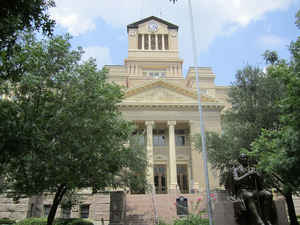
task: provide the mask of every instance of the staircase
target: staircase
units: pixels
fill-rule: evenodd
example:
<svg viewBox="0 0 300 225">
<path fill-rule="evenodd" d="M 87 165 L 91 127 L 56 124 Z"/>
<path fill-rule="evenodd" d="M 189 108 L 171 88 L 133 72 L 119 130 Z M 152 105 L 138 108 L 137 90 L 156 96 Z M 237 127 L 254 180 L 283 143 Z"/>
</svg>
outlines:
<svg viewBox="0 0 300 225">
<path fill-rule="evenodd" d="M 152 224 L 149 220 L 148 223 L 146 219 L 145 219 L 143 214 L 131 214 L 133 215 L 128 215 L 126 219 L 126 225 L 148 225 Z"/>
</svg>

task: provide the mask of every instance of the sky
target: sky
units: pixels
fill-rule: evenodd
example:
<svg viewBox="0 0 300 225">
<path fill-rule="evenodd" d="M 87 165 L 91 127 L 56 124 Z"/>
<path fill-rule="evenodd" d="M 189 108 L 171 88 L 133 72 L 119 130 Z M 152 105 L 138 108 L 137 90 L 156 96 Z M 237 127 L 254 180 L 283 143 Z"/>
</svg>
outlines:
<svg viewBox="0 0 300 225">
<path fill-rule="evenodd" d="M 288 49 L 288 44 L 299 36 L 300 32 L 295 25 L 295 14 L 300 8 L 300 0 L 191 0 L 196 34 L 198 65 L 202 67 L 211 67 L 216 76 L 215 83 L 219 85 L 230 85 L 235 79 L 236 71 L 248 65 L 258 66 L 263 69 L 265 65 L 262 55 L 265 50 L 276 50 L 281 58 L 289 59 L 290 55 Z M 83 58 L 87 59 L 91 57 L 96 58 L 99 69 L 104 65 L 123 65 L 128 53 L 127 25 L 150 16 L 156 16 L 179 26 L 179 44 L 180 58 L 184 59 L 183 70 L 184 77 L 189 67 L 194 65 L 192 56 L 191 35 L 188 5 L 188 0 L 179 0 L 174 4 L 168 0 L 56 0 L 56 7 L 51 9 L 50 13 L 56 22 L 55 34 L 69 33 L 74 37 L 71 41 L 73 47 L 82 46 L 85 52 Z"/>
</svg>

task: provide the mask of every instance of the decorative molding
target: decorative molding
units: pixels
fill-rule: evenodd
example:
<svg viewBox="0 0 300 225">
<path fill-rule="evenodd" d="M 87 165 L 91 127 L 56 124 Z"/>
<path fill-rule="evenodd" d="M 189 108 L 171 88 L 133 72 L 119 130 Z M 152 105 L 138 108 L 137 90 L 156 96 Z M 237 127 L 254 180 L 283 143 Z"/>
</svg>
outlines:
<svg viewBox="0 0 300 225">
<path fill-rule="evenodd" d="M 152 103 L 138 103 L 140 104 L 134 103 L 125 103 L 125 102 L 119 104 L 119 110 L 134 111 L 148 110 L 153 111 L 198 111 L 198 105 L 196 104 L 183 104 L 185 103 L 179 104 L 171 104 L 165 103 L 167 104 L 162 104 L 156 103 L 158 104 Z M 205 109 L 210 110 L 215 110 L 220 111 L 224 108 L 224 104 L 219 103 L 221 104 L 204 104 L 201 106 Z"/>
<path fill-rule="evenodd" d="M 167 161 L 168 159 L 168 157 L 164 155 L 160 154 L 156 154 L 154 155 L 154 159 L 155 161 L 162 160 Z"/>
</svg>

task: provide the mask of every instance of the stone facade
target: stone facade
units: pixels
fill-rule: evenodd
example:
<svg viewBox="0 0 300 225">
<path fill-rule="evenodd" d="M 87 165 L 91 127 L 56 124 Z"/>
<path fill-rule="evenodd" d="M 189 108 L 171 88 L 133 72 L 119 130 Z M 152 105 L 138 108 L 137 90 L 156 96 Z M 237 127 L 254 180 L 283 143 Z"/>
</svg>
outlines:
<svg viewBox="0 0 300 225">
<path fill-rule="evenodd" d="M 109 71 L 108 80 L 123 86 L 125 93 L 125 98 L 119 106 L 124 118 L 134 122 L 139 130 L 142 130 L 145 135 L 145 142 L 149 164 L 148 173 L 148 183 L 155 186 L 157 193 L 183 192 L 188 193 L 204 191 L 205 187 L 202 158 L 201 153 L 195 149 L 193 141 L 194 135 L 200 133 L 200 119 L 198 110 L 196 80 L 195 74 L 196 68 L 190 67 L 185 77 L 182 71 L 183 60 L 179 58 L 178 35 L 179 28 L 175 25 L 156 17 L 152 16 L 131 24 L 127 26 L 128 36 L 128 57 L 124 61 L 124 65 L 104 66 Z M 229 106 L 226 100 L 228 88 L 214 85 L 215 75 L 209 67 L 198 67 L 203 112 L 204 126 L 207 131 L 221 132 L 220 118 L 222 111 Z M 219 187 L 216 172 L 210 170 L 211 185 L 212 189 Z"/>
</svg>

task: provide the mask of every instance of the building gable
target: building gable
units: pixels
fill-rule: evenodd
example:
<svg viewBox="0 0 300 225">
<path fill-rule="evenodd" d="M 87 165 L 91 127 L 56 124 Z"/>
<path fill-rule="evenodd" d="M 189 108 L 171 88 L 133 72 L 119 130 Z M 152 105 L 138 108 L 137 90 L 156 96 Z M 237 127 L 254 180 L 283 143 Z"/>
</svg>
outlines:
<svg viewBox="0 0 300 225">
<path fill-rule="evenodd" d="M 194 92 L 162 80 L 158 80 L 150 83 L 143 86 L 130 89 L 125 93 L 125 98 L 122 103 L 130 102 L 151 103 L 168 103 L 168 104 L 172 103 L 185 104 L 197 104 L 197 93 Z M 216 99 L 203 95 L 201 98 L 202 102 L 217 103 Z"/>
<path fill-rule="evenodd" d="M 127 31 L 128 33 L 129 29 L 137 29 L 139 25 L 147 22 L 151 20 L 154 20 L 160 23 L 167 25 L 168 29 L 176 29 L 174 30 L 178 31 L 178 26 L 164 20 L 154 16 L 149 16 L 151 17 L 148 17 L 144 19 L 138 21 L 134 23 L 127 25 Z"/>
</svg>

